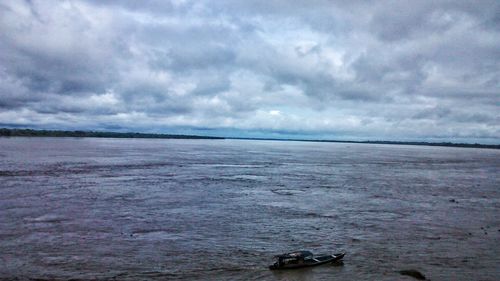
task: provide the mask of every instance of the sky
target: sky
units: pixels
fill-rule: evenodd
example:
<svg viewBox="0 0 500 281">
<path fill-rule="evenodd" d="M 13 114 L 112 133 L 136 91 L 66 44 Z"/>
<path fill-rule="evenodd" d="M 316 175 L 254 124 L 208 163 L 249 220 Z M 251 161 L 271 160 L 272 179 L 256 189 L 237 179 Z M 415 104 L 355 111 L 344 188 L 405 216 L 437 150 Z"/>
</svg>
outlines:
<svg viewBox="0 0 500 281">
<path fill-rule="evenodd" d="M 323 1 L 319 0 L 191 1 L 187 0 L 157 1 L 37 1 L 0 1 L 0 127 L 46 129 L 123 131 L 245 137 L 352 140 L 448 141 L 500 144 L 500 1 L 401 1 Z"/>
</svg>

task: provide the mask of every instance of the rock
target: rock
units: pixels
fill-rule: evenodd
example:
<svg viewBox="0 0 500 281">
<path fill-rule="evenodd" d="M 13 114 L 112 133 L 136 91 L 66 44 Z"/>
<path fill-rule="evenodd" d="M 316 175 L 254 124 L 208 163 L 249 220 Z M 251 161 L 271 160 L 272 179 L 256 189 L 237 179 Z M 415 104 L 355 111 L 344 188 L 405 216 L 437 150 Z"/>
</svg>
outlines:
<svg viewBox="0 0 500 281">
<path fill-rule="evenodd" d="M 435 237 L 427 237 L 427 239 L 432 240 L 439 240 L 442 238 L 439 236 Z"/>
<path fill-rule="evenodd" d="M 417 270 L 411 269 L 407 269 L 409 270 L 402 270 L 398 272 L 402 275 L 405 275 L 413 277 L 419 280 L 427 280 L 425 276 L 420 272 Z"/>
<path fill-rule="evenodd" d="M 449 202 L 456 203 L 456 200 L 454 199 L 450 199 Z"/>
</svg>

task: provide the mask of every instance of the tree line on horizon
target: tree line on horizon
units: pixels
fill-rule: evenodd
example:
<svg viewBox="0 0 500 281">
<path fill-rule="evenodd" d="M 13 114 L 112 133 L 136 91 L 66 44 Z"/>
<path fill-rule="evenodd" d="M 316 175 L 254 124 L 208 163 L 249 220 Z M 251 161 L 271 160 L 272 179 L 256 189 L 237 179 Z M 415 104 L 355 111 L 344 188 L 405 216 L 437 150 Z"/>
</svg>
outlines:
<svg viewBox="0 0 500 281">
<path fill-rule="evenodd" d="M 83 131 L 79 130 L 73 131 L 51 130 L 18 129 L 0 128 L 0 136 L 9 136 L 32 137 L 87 137 L 110 138 L 139 138 L 180 139 L 224 139 L 220 137 L 217 137 L 189 135 L 167 134 L 139 133 L 127 132 L 123 133 L 119 132 L 91 131 Z"/>
<path fill-rule="evenodd" d="M 24 137 L 86 137 L 109 138 L 144 138 L 167 139 L 227 139 L 223 137 L 189 135 L 167 134 L 143 133 L 126 132 L 124 133 L 118 132 L 92 131 L 84 131 L 78 130 L 74 131 L 54 130 L 15 129 L 5 128 L 0 128 L 0 136 L 7 137 L 11 136 Z M 306 139 L 302 140 L 292 139 L 276 139 L 254 138 L 241 138 L 239 139 L 272 140 L 295 141 L 328 142 L 351 143 L 382 144 L 405 145 L 443 146 L 450 147 L 488 148 L 495 149 L 500 149 L 500 145 L 492 144 L 478 144 L 443 142 L 426 142 L 420 141 L 416 142 L 406 141 L 350 141 L 328 140 L 320 140 Z"/>
</svg>

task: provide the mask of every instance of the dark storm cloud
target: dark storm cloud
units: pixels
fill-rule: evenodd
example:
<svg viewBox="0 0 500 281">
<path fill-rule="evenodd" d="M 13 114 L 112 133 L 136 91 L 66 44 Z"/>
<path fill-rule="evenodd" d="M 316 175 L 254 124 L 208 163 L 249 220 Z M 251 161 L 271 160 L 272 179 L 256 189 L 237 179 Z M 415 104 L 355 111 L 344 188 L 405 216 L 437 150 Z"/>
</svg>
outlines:
<svg viewBox="0 0 500 281">
<path fill-rule="evenodd" d="M 221 131 L 291 132 L 304 135 L 373 137 L 378 138 L 460 138 L 465 140 L 480 139 L 497 142 L 500 137 L 499 118 L 500 90 L 500 3 L 496 1 L 382 1 L 376 2 L 336 1 L 276 1 L 171 1 L 6 1 L 0 5 L 0 122 L 38 126 L 77 126 L 81 128 L 120 128 L 149 131 L 178 127 L 207 128 Z"/>
</svg>

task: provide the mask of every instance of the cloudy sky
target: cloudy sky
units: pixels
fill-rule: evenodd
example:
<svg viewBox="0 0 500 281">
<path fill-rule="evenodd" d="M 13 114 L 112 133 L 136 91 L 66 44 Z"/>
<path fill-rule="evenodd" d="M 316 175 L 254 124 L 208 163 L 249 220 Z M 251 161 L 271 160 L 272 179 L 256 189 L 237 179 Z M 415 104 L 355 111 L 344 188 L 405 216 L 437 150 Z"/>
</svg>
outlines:
<svg viewBox="0 0 500 281">
<path fill-rule="evenodd" d="M 196 134 L 228 136 L 371 140 L 413 140 L 500 143 L 500 1 L 313 1 L 309 0 L 203 1 L 176 0 L 168 1 L 35 1 L 8 0 L 0 2 L 0 127 L 21 127 L 55 129 L 78 129 Z"/>
</svg>

